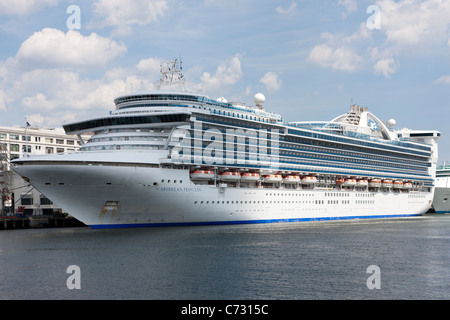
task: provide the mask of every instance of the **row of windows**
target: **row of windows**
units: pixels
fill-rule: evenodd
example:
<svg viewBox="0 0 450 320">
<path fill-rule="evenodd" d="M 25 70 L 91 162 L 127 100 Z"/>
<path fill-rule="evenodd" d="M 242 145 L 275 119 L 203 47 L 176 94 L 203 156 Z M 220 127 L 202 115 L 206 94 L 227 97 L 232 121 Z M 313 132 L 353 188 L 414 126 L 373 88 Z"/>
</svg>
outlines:
<svg viewBox="0 0 450 320">
<path fill-rule="evenodd" d="M 44 150 L 44 146 L 37 145 L 37 146 L 26 145 L 22 145 L 22 151 L 25 152 L 32 152 L 32 149 L 37 150 Z M 20 145 L 16 144 L 11 144 L 10 147 L 10 152 L 20 152 Z M 55 148 L 53 147 L 49 147 L 45 146 L 46 153 L 54 153 Z M 57 152 L 57 153 L 61 153 L 65 151 L 65 149 L 63 148 L 56 148 Z M 6 145 L 1 145 L 1 150 L 7 150 L 7 149 Z M 74 149 L 66 149 L 69 151 L 74 151 Z M 28 147 L 28 151 L 26 150 L 27 148 L 25 147 Z"/>
<path fill-rule="evenodd" d="M 374 153 L 373 150 L 369 153 L 358 147 L 355 147 L 355 150 L 350 150 L 352 147 L 343 145 L 335 144 L 323 144 L 317 143 L 317 146 L 312 146 L 312 143 L 305 142 L 299 143 L 294 144 L 284 143 L 280 143 L 280 147 L 293 150 L 300 150 L 311 151 L 316 152 L 322 154 L 334 154 L 354 158 L 366 158 L 372 160 L 387 161 L 397 163 L 402 163 L 414 165 L 428 165 L 421 157 L 420 160 L 413 160 L 408 158 L 400 157 L 397 154 L 393 156 L 392 155 L 388 156 L 381 152 Z"/>
<path fill-rule="evenodd" d="M 386 149 L 379 145 L 369 146 L 364 144 L 365 142 L 356 140 L 354 141 L 348 141 L 345 143 L 339 143 L 328 141 L 324 141 L 309 139 L 301 137 L 286 136 L 284 137 L 280 137 L 280 140 L 285 140 L 282 142 L 289 142 L 297 144 L 307 144 L 315 146 L 322 146 L 326 148 L 331 150 L 336 149 L 339 151 L 344 150 L 353 151 L 358 153 L 363 153 L 371 155 L 373 154 L 380 155 L 388 157 L 393 157 L 397 159 L 408 159 L 420 161 L 423 161 L 423 156 L 429 157 L 429 153 L 425 153 L 421 152 L 420 155 L 421 156 L 410 154 L 411 152 L 417 154 L 417 153 L 407 149 L 397 150 L 404 153 L 393 152 Z"/>
<path fill-rule="evenodd" d="M 305 158 L 312 158 L 342 162 L 343 161 L 357 164 L 368 165 L 375 169 L 375 168 L 379 166 L 383 167 L 400 168 L 410 170 L 416 170 L 422 172 L 427 172 L 427 167 L 423 168 L 418 168 L 414 166 L 397 164 L 390 162 L 385 162 L 357 159 L 349 157 L 333 156 L 320 154 L 301 152 L 300 150 L 295 152 L 280 152 L 280 156 L 291 156 Z"/>
<path fill-rule="evenodd" d="M 356 200 L 355 203 L 358 204 L 374 204 L 375 202 L 375 200 Z"/>
<path fill-rule="evenodd" d="M 286 201 L 280 200 L 276 201 L 266 200 L 261 201 L 194 201 L 194 204 L 313 204 L 320 205 L 325 204 L 325 200 L 318 200 L 296 201 Z M 350 204 L 350 200 L 327 200 L 326 204 Z M 375 204 L 375 200 L 355 200 L 355 204 Z"/>
<path fill-rule="evenodd" d="M 355 196 L 358 197 L 373 197 L 376 195 L 372 193 L 355 193 Z"/>
<path fill-rule="evenodd" d="M 84 151 L 103 151 L 124 150 L 163 150 L 164 146 L 162 145 L 147 145 L 132 144 L 128 145 L 108 145 L 92 146 L 86 145 L 79 150 Z"/>
<path fill-rule="evenodd" d="M 34 201 L 32 197 L 22 197 L 21 200 L 21 205 L 33 205 L 34 203 Z M 53 205 L 53 202 L 47 198 L 41 196 L 39 205 Z"/>
<path fill-rule="evenodd" d="M 327 200 L 327 204 L 339 204 L 339 200 Z M 341 204 L 350 204 L 350 200 L 341 200 Z"/>
<path fill-rule="evenodd" d="M 328 197 L 349 197 L 350 195 L 350 193 L 333 192 L 331 192 L 325 193 L 325 196 Z"/>
<path fill-rule="evenodd" d="M 259 160 L 263 161 L 272 161 L 272 165 L 274 165 L 280 169 L 289 170 L 286 165 L 305 166 L 315 166 L 328 169 L 320 171 L 318 169 L 314 169 L 314 171 L 323 172 L 333 169 L 344 169 L 351 170 L 356 173 L 356 169 L 360 175 L 379 175 L 380 172 L 385 173 L 402 173 L 413 176 L 428 176 L 428 170 L 399 169 L 395 170 L 394 169 L 388 170 L 390 166 L 379 166 L 355 164 L 342 161 L 330 161 L 319 159 L 315 160 L 280 156 L 267 154 L 262 156 L 255 153 L 251 154 L 237 151 L 232 157 L 224 151 L 221 155 L 211 152 L 211 157 L 200 156 L 202 163 L 200 163 L 205 165 L 218 164 L 231 164 L 235 163 L 244 166 L 246 162 Z M 196 157 L 195 148 L 192 148 L 191 154 L 182 154 L 186 157 L 185 161 Z M 332 173 L 347 174 L 346 172 L 341 171 Z M 300 170 L 300 168 L 292 168 L 292 170 Z M 198 155 L 202 155 L 200 151 Z M 268 158 L 265 160 L 260 158 Z"/>
<path fill-rule="evenodd" d="M 313 193 L 307 193 L 303 194 L 299 193 L 266 193 L 266 196 L 300 196 L 309 197 L 313 197 L 316 195 Z"/>
<path fill-rule="evenodd" d="M 279 148 L 282 155 L 295 155 L 303 151 L 308 152 L 307 157 L 313 157 L 327 159 L 336 159 L 340 160 L 341 158 L 331 155 L 332 154 L 339 156 L 345 156 L 348 161 L 362 163 L 372 164 L 376 165 L 380 163 L 375 161 L 387 161 L 380 165 L 386 164 L 395 167 L 409 168 L 405 165 L 407 164 L 426 167 L 430 166 L 426 159 L 420 158 L 416 160 L 408 160 L 411 156 L 404 157 L 397 154 L 392 155 L 392 152 L 375 151 L 372 149 L 367 153 L 367 149 L 356 146 L 350 146 L 342 144 L 331 143 L 301 139 L 297 139 L 296 144 L 279 142 L 279 134 L 274 134 L 269 131 L 265 131 L 263 136 L 256 130 L 249 129 L 247 130 L 240 130 L 233 132 L 233 136 L 229 138 L 229 132 L 222 132 L 226 136 L 222 139 L 225 146 L 231 143 L 236 143 L 238 149 L 243 149 L 242 144 L 255 151 L 257 147 L 262 148 L 270 148 L 273 143 L 275 148 Z M 217 126 L 206 125 L 202 125 L 202 131 L 191 135 L 195 141 L 197 136 L 203 136 L 204 131 L 208 129 L 217 129 Z M 361 162 L 360 158 L 366 158 L 373 161 L 369 161 Z M 211 142 L 203 141 L 203 147 L 205 147 Z M 405 164 L 401 166 L 388 163 L 396 163 Z M 289 141 L 289 138 L 284 139 Z"/>
<path fill-rule="evenodd" d="M 56 138 L 50 138 L 46 137 L 46 138 L 38 136 L 23 135 L 13 134 L 9 134 L 9 140 L 20 141 L 20 140 L 25 141 L 31 142 L 32 141 L 40 143 L 40 142 L 61 144 L 62 145 L 66 144 L 71 146 L 75 145 L 75 140 L 70 139 L 64 140 L 66 139 Z M 4 133 L 0 133 L 0 140 L 8 140 L 8 134 Z"/>
<path fill-rule="evenodd" d="M 242 200 L 240 201 L 194 201 L 194 204 L 283 204 L 281 203 L 290 204 L 324 204 L 324 200 L 307 200 L 285 201 L 281 200 L 275 201 L 277 200 L 247 201 Z"/>
<path fill-rule="evenodd" d="M 272 200 L 252 201 L 244 201 L 194 201 L 194 204 L 312 204 L 321 205 L 325 204 L 325 200 L 304 200 L 288 201 L 280 200 L 276 201 Z M 350 200 L 327 200 L 326 204 L 350 204 Z M 355 204 L 374 204 L 376 200 L 355 200 Z"/>
<path fill-rule="evenodd" d="M 155 101 L 162 100 L 179 101 L 202 102 L 206 98 L 199 96 L 192 95 L 170 94 L 145 94 L 147 95 L 142 95 L 128 96 L 114 99 L 116 106 L 124 103 L 136 101 L 140 101 L 151 100 Z"/>
<path fill-rule="evenodd" d="M 299 151 L 297 152 L 291 152 L 296 156 L 286 156 L 283 152 L 275 155 L 281 163 L 300 164 L 306 165 L 311 164 L 336 168 L 345 168 L 352 169 L 357 168 L 363 170 L 374 171 L 378 169 L 384 172 L 396 173 L 400 172 L 423 175 L 428 175 L 427 165 L 421 168 L 414 166 L 401 165 L 388 162 L 379 162 L 367 160 L 360 160 L 349 158 L 344 158 L 337 156 L 327 156 L 311 153 L 304 153 Z M 230 150 L 229 144 L 224 144 L 229 147 L 223 152 L 218 154 L 214 154 L 215 161 L 217 164 L 224 163 L 224 159 L 226 158 L 230 160 L 234 159 L 241 162 L 247 160 L 256 160 L 262 156 L 258 155 L 256 146 L 252 147 L 240 145 Z M 271 150 L 280 151 L 276 149 L 263 146 L 263 152 L 264 150 L 263 156 L 268 156 Z M 194 147 L 191 147 L 191 155 L 195 155 L 195 146 L 195 141 L 191 141 L 191 143 Z M 211 142 L 202 141 L 204 147 L 208 146 Z M 234 151 L 234 155 L 229 155 L 229 151 Z M 394 169 L 397 168 L 400 170 L 385 170 L 390 168 Z M 220 152 L 220 142 L 218 148 Z"/>
<path fill-rule="evenodd" d="M 150 95 L 141 95 L 118 98 L 114 101 L 119 110 L 120 109 L 140 107 L 153 107 L 160 106 L 183 107 L 188 107 L 188 105 L 182 105 L 171 103 L 160 104 L 156 103 L 152 104 L 139 104 L 135 105 L 119 106 L 119 104 L 123 104 L 129 102 L 150 100 L 153 101 L 180 101 L 197 102 L 201 105 L 192 105 L 193 108 L 197 108 L 205 110 L 209 110 L 212 114 L 221 114 L 236 117 L 243 119 L 247 119 L 265 122 L 267 123 L 276 121 L 275 119 L 271 118 L 252 116 L 247 114 L 256 113 L 257 111 L 250 109 L 246 109 L 245 113 L 239 113 L 227 110 L 244 111 L 240 108 L 229 103 L 212 100 L 205 97 L 199 96 L 172 94 L 152 94 Z M 208 106 L 224 108 L 229 110 L 216 109 Z M 277 115 L 271 115 L 271 117 L 278 117 L 281 121 L 281 116 Z"/>
<path fill-rule="evenodd" d="M 312 145 L 322 145 L 328 148 L 337 148 L 343 150 L 353 150 L 357 152 L 362 152 L 380 155 L 393 156 L 400 159 L 402 158 L 407 159 L 407 158 L 422 161 L 426 161 L 429 159 L 413 155 L 414 154 L 430 157 L 430 153 L 416 151 L 409 149 L 387 146 L 380 144 L 371 143 L 364 141 L 341 138 L 334 141 L 344 142 L 343 144 L 325 141 L 316 140 L 318 135 L 317 133 L 304 132 L 309 134 L 301 135 L 304 137 L 298 137 L 287 135 L 280 135 L 278 139 L 282 142 L 304 143 Z M 213 119 L 206 117 L 197 116 L 197 120 L 215 123 L 226 127 L 232 125 L 237 126 L 241 129 L 246 129 L 260 130 L 260 127 L 252 126 L 248 123 L 242 124 L 238 122 L 234 123 L 233 121 L 227 122 L 221 121 L 224 119 Z M 404 152 L 401 154 L 395 152 L 389 151 L 389 149 Z M 270 126 L 264 129 L 270 130 Z M 218 128 L 217 126 L 213 126 L 213 128 Z M 311 136 L 311 140 L 307 138 Z M 204 128 L 206 126 L 202 124 Z"/>
<path fill-rule="evenodd" d="M 341 142 L 361 145 L 371 147 L 380 148 L 392 150 L 404 152 L 411 152 L 416 154 L 420 154 L 427 155 L 423 152 L 409 150 L 409 148 L 418 149 L 420 150 L 431 151 L 431 148 L 427 146 L 421 146 L 410 143 L 398 141 L 380 141 L 383 145 L 378 144 L 380 143 L 375 143 L 353 139 L 338 137 L 331 135 L 327 135 L 305 131 L 289 129 L 288 132 L 289 134 L 305 136 L 315 138 L 321 139 Z M 400 148 L 396 146 L 386 145 L 388 144 L 395 144 L 404 148 Z"/>
<path fill-rule="evenodd" d="M 167 137 L 144 136 L 116 136 L 114 137 L 93 138 L 88 140 L 89 143 L 105 142 L 120 141 L 167 141 Z"/>
<path fill-rule="evenodd" d="M 160 123 L 185 122 L 189 121 L 190 115 L 183 113 L 177 114 L 155 115 L 127 116 L 116 116 L 85 121 L 83 122 L 73 124 L 65 125 L 64 128 L 66 132 L 73 132 L 94 130 L 96 128 L 106 127 L 111 126 L 134 125 L 153 124 Z"/>
<path fill-rule="evenodd" d="M 322 134 L 313 132 L 288 129 L 288 133 L 292 136 L 281 137 L 281 140 L 286 139 L 287 142 L 290 138 L 294 140 L 297 138 L 304 137 L 314 139 L 319 139 L 325 140 L 339 142 L 355 146 L 358 145 L 362 147 L 371 149 L 373 148 L 382 149 L 389 153 L 389 150 L 398 151 L 412 155 L 430 156 L 429 155 L 431 148 L 427 146 L 418 146 L 414 144 L 396 141 L 381 141 L 378 143 L 366 141 L 362 141 L 358 139 L 353 139 Z M 238 121 L 229 121 L 221 117 L 215 117 L 200 115 L 202 116 L 197 116 L 197 120 L 220 124 L 228 126 L 231 125 L 235 125 L 244 128 L 257 129 L 255 130 L 261 129 L 261 125 L 255 125 L 246 121 L 242 122 Z M 411 150 L 412 149 L 420 149 L 429 152 L 426 152 Z M 405 148 L 393 146 L 394 143 L 405 147 Z M 268 127 L 262 129 L 268 129 L 272 127 Z"/>
<path fill-rule="evenodd" d="M 397 158 L 393 159 L 388 157 L 384 157 L 373 155 L 374 161 L 370 160 L 358 159 L 353 152 L 349 152 L 334 150 L 326 150 L 340 155 L 336 156 L 324 154 L 323 149 L 320 149 L 313 147 L 302 146 L 294 151 L 284 151 L 283 147 L 280 150 L 280 156 L 291 156 L 307 158 L 316 158 L 322 160 L 342 161 L 369 166 L 374 169 L 377 167 L 385 167 L 398 168 L 406 170 L 414 170 L 422 173 L 423 174 L 427 174 L 427 169 L 430 163 L 422 161 L 423 162 L 415 162 Z M 270 140 L 260 142 L 266 144 L 269 146 L 261 145 L 258 146 L 258 141 L 255 136 L 252 146 L 252 139 L 248 137 L 248 143 L 243 135 L 237 138 L 236 147 L 233 148 L 231 144 L 227 142 L 223 143 L 227 152 L 232 151 L 244 150 L 247 152 L 251 152 L 255 153 L 252 159 L 257 159 L 256 155 L 258 148 L 266 153 L 271 150 L 270 147 Z M 207 147 L 212 141 L 202 141 L 203 145 L 203 148 Z M 301 152 L 306 150 L 319 151 L 319 153 L 305 152 Z M 395 162 L 404 162 L 412 165 L 392 163 Z M 287 145 L 294 146 L 294 145 L 281 143 L 282 147 Z M 240 159 L 245 159 L 245 156 L 236 156 Z M 248 130 L 247 134 L 251 134 L 253 130 Z M 190 141 L 191 145 L 195 145 L 195 141 Z M 341 155 L 345 156 L 344 161 Z M 381 163 L 381 159 L 386 161 Z M 248 159 L 252 158 L 250 154 Z M 234 136 L 232 142 L 234 144 Z M 287 160 L 290 158 L 282 158 Z M 195 138 L 191 140 L 197 140 Z M 245 147 L 243 144 L 245 141 Z"/>
</svg>

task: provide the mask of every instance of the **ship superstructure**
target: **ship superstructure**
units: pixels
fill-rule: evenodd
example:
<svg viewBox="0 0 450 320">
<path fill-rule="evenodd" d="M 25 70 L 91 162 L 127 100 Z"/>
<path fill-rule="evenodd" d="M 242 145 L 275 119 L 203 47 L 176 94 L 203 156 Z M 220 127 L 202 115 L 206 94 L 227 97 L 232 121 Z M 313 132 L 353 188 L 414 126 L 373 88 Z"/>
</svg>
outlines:
<svg viewBox="0 0 450 320">
<path fill-rule="evenodd" d="M 250 223 L 409 216 L 422 214 L 430 208 L 433 197 L 439 131 L 411 130 L 393 131 L 395 123 L 392 119 L 386 125 L 364 107 L 352 105 L 350 111 L 330 121 L 318 122 L 286 122 L 282 116 L 264 109 L 265 97 L 261 94 L 255 95 L 255 106 L 229 102 L 222 98 L 215 100 L 203 95 L 180 91 L 171 91 L 162 85 L 160 91 L 122 95 L 114 100 L 116 108 L 109 115 L 63 125 L 66 133 L 79 135 L 82 145 L 79 152 L 18 159 L 14 161 L 12 169 L 28 179 L 32 185 L 79 220 L 95 228 Z M 184 79 L 175 61 L 171 70 L 177 76 L 170 75 L 166 65 L 161 82 Z M 86 141 L 82 141 L 81 136 L 88 133 L 93 135 Z"/>
</svg>

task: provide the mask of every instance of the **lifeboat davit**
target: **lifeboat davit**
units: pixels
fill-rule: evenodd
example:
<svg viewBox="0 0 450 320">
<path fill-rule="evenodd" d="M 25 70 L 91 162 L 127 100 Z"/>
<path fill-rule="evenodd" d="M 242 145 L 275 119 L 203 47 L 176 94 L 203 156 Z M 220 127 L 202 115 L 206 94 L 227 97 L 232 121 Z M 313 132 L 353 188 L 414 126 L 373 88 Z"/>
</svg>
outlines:
<svg viewBox="0 0 450 320">
<path fill-rule="evenodd" d="M 267 183 L 273 183 L 280 182 L 282 180 L 282 176 L 278 174 L 270 174 L 268 175 L 264 175 L 264 182 Z"/>
<path fill-rule="evenodd" d="M 287 175 L 283 177 L 283 183 L 288 184 L 295 184 L 301 182 L 301 180 L 299 176 L 295 175 Z"/>
<path fill-rule="evenodd" d="M 343 186 L 346 187 L 351 187 L 356 186 L 357 182 L 356 179 L 350 178 L 348 178 L 344 180 Z"/>
<path fill-rule="evenodd" d="M 382 185 L 383 187 L 388 188 L 392 188 L 393 186 L 393 181 L 391 180 L 383 180 Z"/>
<path fill-rule="evenodd" d="M 403 188 L 403 181 L 394 181 L 393 186 L 394 188 L 399 189 Z"/>
<path fill-rule="evenodd" d="M 214 171 L 208 170 L 194 170 L 190 172 L 190 175 L 193 180 L 210 180 L 214 179 Z"/>
<path fill-rule="evenodd" d="M 379 179 L 373 179 L 369 182 L 369 186 L 375 188 L 380 188 L 382 184 L 382 181 Z"/>
<path fill-rule="evenodd" d="M 257 173 L 243 173 L 241 176 L 241 181 L 244 182 L 255 182 L 259 180 L 260 179 L 260 175 Z"/>
<path fill-rule="evenodd" d="M 314 176 L 305 176 L 301 178 L 301 183 L 307 185 L 315 184 L 317 182 L 317 178 Z"/>
<path fill-rule="evenodd" d="M 226 171 L 219 174 L 220 180 L 223 181 L 233 182 L 237 181 L 241 179 L 241 176 L 239 172 L 231 171 Z"/>
</svg>

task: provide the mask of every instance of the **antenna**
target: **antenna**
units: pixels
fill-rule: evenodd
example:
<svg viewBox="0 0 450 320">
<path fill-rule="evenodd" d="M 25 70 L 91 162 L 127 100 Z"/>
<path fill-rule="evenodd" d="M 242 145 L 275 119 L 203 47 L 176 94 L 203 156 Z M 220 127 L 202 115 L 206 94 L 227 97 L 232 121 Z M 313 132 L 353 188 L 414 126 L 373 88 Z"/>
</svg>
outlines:
<svg viewBox="0 0 450 320">
<path fill-rule="evenodd" d="M 162 87 L 175 89 L 179 91 L 187 91 L 185 85 L 185 81 L 184 76 L 182 72 L 182 60 L 174 59 L 176 60 L 164 61 L 162 62 L 160 71 L 161 75 L 161 79 L 159 81 L 156 85 L 158 89 L 161 89 Z"/>
</svg>

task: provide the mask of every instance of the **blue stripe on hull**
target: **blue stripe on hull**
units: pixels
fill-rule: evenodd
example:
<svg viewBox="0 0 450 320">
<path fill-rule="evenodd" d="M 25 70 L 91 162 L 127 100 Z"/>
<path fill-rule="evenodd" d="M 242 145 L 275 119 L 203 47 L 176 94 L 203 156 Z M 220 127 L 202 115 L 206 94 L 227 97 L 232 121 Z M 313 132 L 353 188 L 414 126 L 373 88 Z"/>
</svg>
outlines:
<svg viewBox="0 0 450 320">
<path fill-rule="evenodd" d="M 162 227 L 192 226 L 224 225 L 253 224 L 265 224 L 269 223 L 292 222 L 322 221 L 348 220 L 355 219 L 374 219 L 408 217 L 417 216 L 421 216 L 421 214 L 400 214 L 396 215 L 389 215 L 367 216 L 357 216 L 335 217 L 307 218 L 281 219 L 258 220 L 226 221 L 197 222 L 192 222 L 160 223 L 147 223 L 125 224 L 112 224 L 90 225 L 89 226 L 94 229 L 130 228 Z"/>
<path fill-rule="evenodd" d="M 445 214 L 450 213 L 450 211 L 435 211 L 435 213 L 440 214 Z"/>
</svg>

